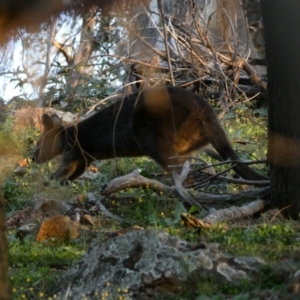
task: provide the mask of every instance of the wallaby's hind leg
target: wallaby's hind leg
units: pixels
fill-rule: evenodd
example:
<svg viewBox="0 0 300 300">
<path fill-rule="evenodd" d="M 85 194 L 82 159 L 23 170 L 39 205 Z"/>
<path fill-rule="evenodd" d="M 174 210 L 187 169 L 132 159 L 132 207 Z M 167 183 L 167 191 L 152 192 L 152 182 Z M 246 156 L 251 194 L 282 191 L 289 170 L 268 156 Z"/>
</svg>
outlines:
<svg viewBox="0 0 300 300">
<path fill-rule="evenodd" d="M 142 132 L 138 136 L 138 130 L 134 135 L 137 142 L 144 153 L 146 155 L 150 157 L 154 160 L 164 169 L 169 172 L 173 171 L 180 172 L 182 167 L 181 166 L 184 162 L 186 160 L 179 156 L 175 148 L 175 145 L 172 139 L 165 139 L 161 136 L 152 132 L 148 132 L 146 133 Z"/>
<path fill-rule="evenodd" d="M 240 160 L 238 156 L 235 151 L 234 151 L 225 134 L 222 128 L 221 127 L 218 131 L 219 135 L 217 137 L 219 138 L 212 138 L 210 141 L 211 143 L 224 160 L 229 159 L 238 161 Z M 251 168 L 249 166 L 241 164 L 239 164 L 234 167 L 233 168 L 235 172 L 245 179 L 250 180 L 267 180 L 267 178 L 261 175 Z M 211 136 L 213 137 L 213 133 Z"/>
<path fill-rule="evenodd" d="M 167 150 L 164 146 L 164 149 L 156 150 L 152 151 L 148 149 L 149 150 L 145 150 L 146 154 L 154 160 L 164 169 L 169 172 L 176 171 L 174 172 L 180 173 L 182 168 L 182 164 L 184 163 L 186 159 L 181 157 L 176 153 L 175 148 L 173 145 L 168 145 L 170 146 Z"/>
</svg>

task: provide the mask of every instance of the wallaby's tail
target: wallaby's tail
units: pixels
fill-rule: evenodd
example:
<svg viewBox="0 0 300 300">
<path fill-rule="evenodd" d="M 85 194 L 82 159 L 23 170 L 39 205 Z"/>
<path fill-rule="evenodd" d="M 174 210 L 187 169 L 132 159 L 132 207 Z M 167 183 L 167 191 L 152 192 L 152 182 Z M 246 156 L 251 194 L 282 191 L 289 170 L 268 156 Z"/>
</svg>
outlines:
<svg viewBox="0 0 300 300">
<path fill-rule="evenodd" d="M 229 159 L 238 161 L 240 160 L 230 143 L 225 132 L 222 127 L 219 123 L 218 120 L 214 120 L 214 122 L 204 123 L 208 123 L 210 128 L 206 128 L 207 137 L 209 141 L 221 156 L 225 160 Z M 259 174 L 248 166 L 244 164 L 239 164 L 233 168 L 235 172 L 245 179 L 250 180 L 267 180 L 267 178 Z"/>
</svg>

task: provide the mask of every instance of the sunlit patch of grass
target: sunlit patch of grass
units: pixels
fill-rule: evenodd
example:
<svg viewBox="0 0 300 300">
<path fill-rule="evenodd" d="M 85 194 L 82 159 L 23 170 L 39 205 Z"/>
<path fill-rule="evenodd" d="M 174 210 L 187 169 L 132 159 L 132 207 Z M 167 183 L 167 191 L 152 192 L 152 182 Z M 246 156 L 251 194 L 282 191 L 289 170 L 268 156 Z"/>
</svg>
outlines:
<svg viewBox="0 0 300 300">
<path fill-rule="evenodd" d="M 300 240 L 298 234 L 300 227 L 298 223 L 290 221 L 283 222 L 285 223 L 271 224 L 264 223 L 250 226 L 246 228 L 243 226 L 229 226 L 227 231 L 222 226 L 211 229 L 203 230 L 202 233 L 206 238 L 208 242 L 216 242 L 220 243 L 222 250 L 223 250 L 236 256 L 246 255 L 262 257 L 264 259 L 268 262 L 272 263 L 279 260 L 284 256 L 298 253 L 300 249 Z"/>
<path fill-rule="evenodd" d="M 233 107 L 231 111 L 225 115 L 222 125 L 224 126 L 230 138 L 233 142 L 233 145 L 236 150 L 239 151 L 239 156 L 243 159 L 247 160 L 252 159 L 252 160 L 265 158 L 266 154 L 267 136 L 267 115 L 264 113 L 262 113 L 263 109 L 260 109 L 261 113 L 258 113 L 257 110 L 254 110 L 241 103 Z"/>
<path fill-rule="evenodd" d="M 163 195 L 157 194 L 149 188 L 144 189 L 140 188 L 136 189 L 130 188 L 126 190 L 116 193 L 114 198 L 106 200 L 106 206 L 111 206 L 112 211 L 116 214 L 122 217 L 124 221 L 124 226 L 129 226 L 138 225 L 144 227 L 160 227 L 164 226 L 164 221 L 166 217 L 171 216 L 174 209 L 175 201 L 168 201 L 167 197 L 163 198 Z"/>
</svg>

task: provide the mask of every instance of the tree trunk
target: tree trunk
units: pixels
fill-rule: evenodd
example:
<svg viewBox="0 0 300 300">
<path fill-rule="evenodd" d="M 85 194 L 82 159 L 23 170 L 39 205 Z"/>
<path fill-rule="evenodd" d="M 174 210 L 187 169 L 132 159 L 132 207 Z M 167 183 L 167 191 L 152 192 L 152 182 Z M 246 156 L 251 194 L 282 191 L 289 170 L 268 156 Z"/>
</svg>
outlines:
<svg viewBox="0 0 300 300">
<path fill-rule="evenodd" d="M 7 300 L 11 299 L 10 290 L 10 286 L 8 276 L 8 259 L 7 254 L 8 250 L 6 236 L 5 223 L 4 204 L 3 200 L 2 181 L 0 177 L 0 300 Z"/>
<path fill-rule="evenodd" d="M 82 78 L 85 76 L 89 76 L 91 70 L 87 68 L 88 61 L 93 51 L 93 47 L 95 35 L 96 13 L 96 7 L 92 6 L 90 9 L 82 13 L 82 24 L 80 41 L 79 45 L 74 54 L 69 53 L 68 49 L 63 45 L 59 43 L 55 40 L 53 40 L 53 44 L 64 56 L 69 67 L 69 71 L 66 76 L 67 86 L 70 90 L 72 92 L 69 96 L 69 100 L 74 98 L 76 93 L 76 89 L 82 82 Z"/>
<path fill-rule="evenodd" d="M 96 11 L 95 7 L 92 7 L 89 11 L 84 14 L 83 15 L 83 22 L 81 32 L 81 38 L 79 47 L 76 52 L 74 58 L 74 66 L 78 66 L 78 70 L 79 74 L 83 74 L 84 73 L 86 61 L 89 59 L 93 49 L 94 35 L 95 24 L 96 20 L 95 21 L 96 15 Z M 85 63 L 81 66 L 80 63 Z"/>
<path fill-rule="evenodd" d="M 272 200 L 279 209 L 283 209 L 285 216 L 295 219 L 299 219 L 300 207 L 300 105 L 299 99 L 300 91 L 299 77 L 300 79 L 300 59 L 299 55 L 300 43 L 300 38 L 299 34 L 300 22 L 299 14 L 300 8 L 300 0 L 292 0 L 285 2 L 278 0 L 262 0 L 263 19 L 265 31 L 266 47 L 266 55 L 268 63 L 269 116 L 268 125 L 268 159 L 270 163 L 271 173 L 271 192 Z"/>
<path fill-rule="evenodd" d="M 40 79 L 40 84 L 38 90 L 38 100 L 36 106 L 39 107 L 43 107 L 44 105 L 44 101 L 43 96 L 42 98 L 49 76 L 49 74 L 51 66 L 51 50 L 54 39 L 56 32 L 57 21 L 57 17 L 53 17 L 50 24 L 49 33 L 49 39 L 47 44 L 46 59 L 44 72 Z"/>
</svg>

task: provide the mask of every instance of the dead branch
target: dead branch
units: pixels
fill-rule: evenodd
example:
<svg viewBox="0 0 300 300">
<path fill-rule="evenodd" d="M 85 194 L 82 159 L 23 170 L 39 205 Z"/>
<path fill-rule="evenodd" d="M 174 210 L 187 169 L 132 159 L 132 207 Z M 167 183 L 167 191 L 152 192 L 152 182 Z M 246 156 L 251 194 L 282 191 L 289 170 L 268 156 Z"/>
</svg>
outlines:
<svg viewBox="0 0 300 300">
<path fill-rule="evenodd" d="M 185 227 L 190 228 L 211 228 L 212 226 L 212 224 L 205 222 L 202 220 L 201 220 L 190 214 L 184 213 L 183 212 L 180 216 L 182 221 L 183 221 Z"/>
<path fill-rule="evenodd" d="M 202 220 L 197 218 L 196 217 L 186 213 L 182 213 L 180 217 L 183 222 L 185 227 L 190 228 L 211 228 L 213 224 L 226 221 L 235 221 L 249 217 L 263 210 L 266 206 L 266 202 L 259 199 L 241 207 L 232 206 L 228 208 L 215 211 L 211 213 Z"/>
<path fill-rule="evenodd" d="M 62 53 L 66 60 L 68 64 L 71 64 L 73 60 L 73 58 L 68 52 L 64 45 L 57 42 L 58 41 L 53 40 L 53 44 L 57 49 L 58 51 Z"/>
<path fill-rule="evenodd" d="M 252 216 L 258 212 L 263 210 L 266 206 L 266 202 L 260 199 L 255 201 L 254 201 L 244 206 L 240 207 L 233 206 L 229 208 L 223 209 L 218 210 L 210 214 L 206 217 L 205 217 L 203 221 L 206 222 L 213 224 L 214 223 L 225 221 L 231 221 L 238 220 Z"/>
<path fill-rule="evenodd" d="M 137 33 L 135 33 L 135 36 L 150 49 L 157 55 L 161 57 L 162 58 L 166 59 L 166 54 L 154 47 L 144 39 Z M 139 60 L 138 63 L 140 63 Z"/>
<path fill-rule="evenodd" d="M 166 27 L 163 16 L 163 12 L 161 0 L 157 0 L 158 9 L 159 11 L 162 25 L 164 37 L 165 47 L 169 69 L 171 80 L 172 85 L 175 86 L 174 78 L 172 68 L 170 54 L 170 50 L 169 48 L 167 35 L 166 31 Z"/>
<path fill-rule="evenodd" d="M 239 179 L 229 178 L 225 176 L 221 176 L 224 174 L 231 170 L 231 169 L 237 165 L 238 164 L 235 164 L 218 173 L 215 174 L 208 178 L 191 185 L 188 187 L 197 187 L 197 188 L 205 186 L 209 183 L 210 183 L 214 180 L 218 180 L 223 181 L 230 183 L 247 185 L 266 186 L 270 185 L 270 180 L 253 180 Z M 206 175 L 210 175 L 208 174 L 206 173 Z"/>
<path fill-rule="evenodd" d="M 102 203 L 100 199 L 99 201 L 94 193 L 89 193 L 88 192 L 87 197 L 90 202 L 95 202 L 96 204 L 103 213 L 106 216 L 111 219 L 121 223 L 123 220 L 119 217 L 115 215 L 108 211 L 104 205 Z"/>
<path fill-rule="evenodd" d="M 267 188 L 254 189 L 250 191 L 234 194 L 224 194 L 220 195 L 196 191 L 186 190 L 188 191 L 193 195 L 196 202 L 206 207 L 218 206 L 226 202 L 227 203 L 235 203 L 252 199 L 256 199 L 258 198 L 267 196 L 270 192 L 270 187 L 265 187 Z"/>
<path fill-rule="evenodd" d="M 172 174 L 175 184 L 176 190 L 181 197 L 188 203 L 192 206 L 193 205 L 199 206 L 202 208 L 200 203 L 196 202 L 192 196 L 183 188 L 182 184 L 186 178 L 188 174 L 190 169 L 190 165 L 188 160 L 184 163 L 181 174 L 179 176 L 176 172 L 172 172 Z"/>
<path fill-rule="evenodd" d="M 264 83 L 252 67 L 247 61 L 245 61 L 243 67 L 244 65 L 244 68 L 250 77 L 253 81 L 254 82 L 261 88 L 265 91 L 267 90 L 267 86 L 266 83 Z"/>
<path fill-rule="evenodd" d="M 234 178 L 230 178 L 225 176 L 220 175 L 217 179 L 221 181 L 224 181 L 229 183 L 245 185 L 251 185 L 262 186 L 266 186 L 270 184 L 270 180 L 259 181 L 255 180 L 247 180 L 240 178 L 238 179 Z"/>
<path fill-rule="evenodd" d="M 158 14 L 146 9 L 145 14 L 149 20 L 149 22 L 157 31 L 160 37 L 159 42 L 164 42 L 166 51 L 159 50 L 157 39 L 151 40 L 144 36 L 143 32 L 135 31 L 132 33 L 142 45 L 146 45 L 147 53 L 155 53 L 160 59 L 159 66 L 163 66 L 168 65 L 169 73 L 160 73 L 159 69 L 154 70 L 161 76 L 154 76 L 153 82 L 164 82 L 169 81 L 177 86 L 184 86 L 193 85 L 196 90 L 206 95 L 210 95 L 211 83 L 213 88 L 216 84 L 219 88 L 219 94 L 218 98 L 220 98 L 220 86 L 224 84 L 223 99 L 233 99 L 242 93 L 243 97 L 242 100 L 250 101 L 248 97 L 253 96 L 253 92 L 252 88 L 256 90 L 255 94 L 257 95 L 266 90 L 266 85 L 262 80 L 259 73 L 248 63 L 248 59 L 251 59 L 249 50 L 244 52 L 248 55 L 241 55 L 237 48 L 240 42 L 238 39 L 232 44 L 228 44 L 228 40 L 224 39 L 224 47 L 216 47 L 214 43 L 214 34 L 209 29 L 209 21 L 205 24 L 200 14 L 191 7 L 192 24 L 188 24 L 180 20 L 176 15 L 168 15 L 164 13 L 161 7 L 161 1 L 158 0 Z M 205 90 L 200 90 L 200 85 L 197 78 L 206 78 L 215 78 L 214 82 L 202 85 Z M 162 30 L 158 29 L 155 19 L 153 19 L 153 14 L 161 16 Z M 249 88 L 245 89 L 245 84 L 240 82 L 241 73 L 244 80 L 247 73 L 249 81 Z M 232 20 L 227 15 L 228 21 L 233 30 Z M 145 62 L 141 58 L 140 63 Z M 138 50 L 136 54 L 141 54 Z M 234 103 L 232 100 L 230 104 Z"/>
<path fill-rule="evenodd" d="M 175 181 L 176 187 L 170 187 L 156 180 L 146 178 L 140 175 L 138 170 L 134 170 L 132 173 L 113 179 L 103 188 L 102 193 L 106 196 L 116 192 L 130 188 L 137 188 L 141 187 L 145 188 L 149 188 L 159 193 L 162 192 L 170 197 L 177 197 L 178 193 L 188 204 L 197 206 L 201 209 L 219 205 L 224 202 L 228 203 L 232 203 L 241 201 L 245 201 L 245 199 L 255 199 L 266 196 L 270 191 L 269 187 L 260 189 L 256 189 L 238 194 L 224 194 L 220 195 L 202 192 L 182 187 L 182 182 L 185 177 L 185 169 L 183 174 L 175 176 Z"/>
<path fill-rule="evenodd" d="M 238 164 L 243 164 L 248 165 L 266 163 L 266 160 L 248 161 L 232 160 L 228 160 L 213 164 L 207 164 L 200 159 L 195 157 L 184 157 L 188 159 L 200 160 L 202 162 L 199 164 L 195 163 L 191 165 L 194 166 L 200 165 L 202 166 L 190 172 L 190 174 L 194 174 L 195 172 L 199 172 L 213 167 L 222 165 L 227 164 L 231 164 L 231 166 L 220 172 L 215 174 L 211 174 L 205 173 L 206 175 L 210 175 L 210 177 L 201 181 L 194 183 L 196 184 L 189 185 L 189 187 L 196 187 L 204 186 L 208 183 L 216 179 L 224 181 L 231 183 L 240 184 L 244 184 L 261 186 L 265 186 L 270 185 L 270 180 L 252 180 L 238 179 L 230 178 L 223 176 L 222 175 L 226 173 L 232 169 Z M 183 165 L 181 165 L 171 165 L 168 167 L 179 167 Z"/>
<path fill-rule="evenodd" d="M 149 179 L 144 177 L 139 174 L 139 170 L 134 170 L 132 173 L 116 178 L 112 180 L 108 183 L 106 185 L 103 189 L 102 192 L 104 195 L 108 195 L 119 191 L 134 187 L 139 188 L 137 187 L 150 188 L 158 192 L 163 192 L 167 194 L 172 193 L 176 190 L 175 189 L 167 186 L 160 182 L 156 180 Z"/>
</svg>

